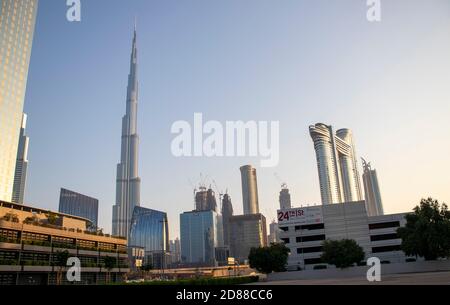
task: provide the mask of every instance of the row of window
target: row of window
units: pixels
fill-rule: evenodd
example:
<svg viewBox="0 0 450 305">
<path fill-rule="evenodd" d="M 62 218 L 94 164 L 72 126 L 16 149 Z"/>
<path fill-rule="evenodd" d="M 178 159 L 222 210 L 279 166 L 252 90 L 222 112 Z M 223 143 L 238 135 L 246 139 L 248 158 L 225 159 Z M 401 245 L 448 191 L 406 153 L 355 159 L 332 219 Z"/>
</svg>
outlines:
<svg viewBox="0 0 450 305">
<path fill-rule="evenodd" d="M 73 246 L 73 247 L 77 246 L 82 249 L 86 249 L 88 250 L 97 248 L 97 242 L 93 241 L 83 240 L 77 240 L 75 245 L 75 239 L 71 238 L 55 236 L 51 236 L 43 234 L 28 232 L 22 232 L 22 240 L 28 244 L 42 245 L 46 246 L 46 245 L 50 246 L 50 237 L 53 245 L 59 245 L 62 247 L 66 246 L 68 247 Z M 18 231 L 2 229 L 0 231 L 0 241 L 20 241 L 20 235 Z M 111 251 L 115 251 L 116 249 L 120 251 L 126 251 L 126 246 L 109 243 L 98 242 L 98 247 L 100 250 Z"/>
<path fill-rule="evenodd" d="M 296 237 L 296 243 L 300 243 L 318 241 L 325 241 L 326 239 L 326 237 L 323 233 L 322 235 L 306 236 L 304 236 Z M 290 243 L 290 239 L 288 238 L 281 238 L 281 242 L 282 240 L 285 244 L 289 244 Z"/>
<path fill-rule="evenodd" d="M 369 229 L 372 230 L 382 229 L 391 228 L 395 228 L 400 227 L 400 222 L 398 221 L 392 221 L 394 222 L 389 222 L 377 223 L 369 224 Z M 317 224 L 305 225 L 295 226 L 295 231 L 312 230 L 322 230 L 326 227 L 325 226 L 322 222 L 322 224 Z M 287 227 L 280 227 L 281 232 L 282 231 L 287 232 L 289 231 L 289 227 L 285 226 Z"/>
</svg>

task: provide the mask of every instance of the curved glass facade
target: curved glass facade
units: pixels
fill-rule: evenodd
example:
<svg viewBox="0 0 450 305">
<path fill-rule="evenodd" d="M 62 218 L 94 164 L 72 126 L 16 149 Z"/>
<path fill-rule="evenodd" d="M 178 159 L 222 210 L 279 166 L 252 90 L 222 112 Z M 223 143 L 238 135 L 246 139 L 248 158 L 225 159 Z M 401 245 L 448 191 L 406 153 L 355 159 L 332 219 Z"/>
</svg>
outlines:
<svg viewBox="0 0 450 305">
<path fill-rule="evenodd" d="M 129 245 L 135 247 L 140 247 L 144 248 L 146 252 L 155 251 L 169 251 L 169 240 L 168 221 L 166 213 L 141 207 L 135 207 L 132 215 Z"/>
</svg>

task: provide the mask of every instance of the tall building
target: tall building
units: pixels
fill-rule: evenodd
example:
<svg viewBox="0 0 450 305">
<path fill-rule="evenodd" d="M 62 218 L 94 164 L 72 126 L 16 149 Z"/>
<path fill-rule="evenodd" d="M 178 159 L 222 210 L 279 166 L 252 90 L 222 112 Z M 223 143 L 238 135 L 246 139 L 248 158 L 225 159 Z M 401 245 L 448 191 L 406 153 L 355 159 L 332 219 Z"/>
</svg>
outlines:
<svg viewBox="0 0 450 305">
<path fill-rule="evenodd" d="M 112 230 L 114 235 L 126 237 L 128 240 L 132 215 L 135 207 L 140 205 L 140 179 L 138 175 L 138 152 L 139 138 L 137 132 L 138 81 L 137 33 L 135 28 L 134 33 L 128 82 L 126 109 L 126 113 L 122 120 L 121 162 L 117 166 L 116 195 L 116 203 L 113 207 L 113 211 Z"/>
<path fill-rule="evenodd" d="M 222 200 L 222 214 L 223 230 L 223 234 L 224 246 L 229 247 L 230 243 L 230 220 L 233 215 L 233 205 L 232 207 L 231 197 L 227 194 L 225 194 Z"/>
<path fill-rule="evenodd" d="M 216 263 L 215 249 L 223 245 L 222 219 L 220 215 L 214 211 L 210 210 L 208 211 L 200 211 L 186 212 L 180 215 L 181 254 L 183 263 L 201 266 L 214 266 Z"/>
<path fill-rule="evenodd" d="M 26 184 L 28 163 L 28 154 L 29 138 L 25 134 L 27 119 L 27 115 L 23 113 L 19 141 L 14 180 L 12 199 L 12 202 L 22 204 L 24 203 L 24 196 Z"/>
<path fill-rule="evenodd" d="M 146 208 L 137 206 L 134 210 L 132 218 L 131 225 L 129 244 L 132 247 L 141 247 L 145 249 L 146 256 L 152 252 L 169 252 L 169 230 L 167 214 L 166 213 Z"/>
<path fill-rule="evenodd" d="M 207 211 L 211 210 L 213 211 L 217 211 L 217 203 L 215 193 L 210 187 L 210 189 L 206 189 L 206 187 L 201 187 L 199 191 L 195 193 L 195 198 L 196 210 L 199 211 Z"/>
<path fill-rule="evenodd" d="M 362 200 L 362 193 L 360 180 L 357 165 L 357 161 L 352 133 L 349 129 L 344 129 L 338 130 L 335 135 L 332 127 L 321 123 L 310 127 L 310 133 L 313 140 L 316 152 L 322 200 L 322 205 L 347 202 L 353 202 Z"/>
<path fill-rule="evenodd" d="M 12 197 L 18 147 L 27 82 L 29 66 L 36 20 L 38 4 L 38 0 L 1 0 L 0 5 L 0 116 L 0 200 L 11 201 Z"/>
<path fill-rule="evenodd" d="M 258 214 L 259 212 L 258 190 L 257 183 L 256 169 L 251 166 L 252 165 L 248 165 L 240 168 L 241 172 L 242 185 L 243 205 L 244 213 L 245 215 Z"/>
<path fill-rule="evenodd" d="M 288 186 L 284 184 L 283 186 L 282 184 L 282 190 L 280 191 L 279 198 L 280 207 L 282 210 L 285 209 L 289 209 L 292 207 L 291 204 L 291 196 L 287 187 Z"/>
<path fill-rule="evenodd" d="M 279 239 L 280 231 L 279 233 L 278 223 L 274 221 L 269 225 L 270 229 L 270 233 L 268 237 L 268 244 L 277 243 L 281 240 Z"/>
<path fill-rule="evenodd" d="M 170 243 L 170 250 L 172 259 L 171 262 L 173 264 L 177 264 L 181 262 L 181 245 L 179 237 L 174 240 L 171 240 Z"/>
<path fill-rule="evenodd" d="M 82 217 L 91 221 L 95 228 L 98 228 L 98 209 L 99 203 L 98 199 L 93 198 L 79 193 L 62 188 L 60 191 L 59 212 L 64 214 Z"/>
<path fill-rule="evenodd" d="M 379 216 L 384 215 L 384 213 L 381 195 L 377 174 L 376 170 L 372 169 L 371 164 L 362 159 L 363 165 L 363 181 L 365 193 L 366 206 L 368 214 L 368 216 Z"/>
<path fill-rule="evenodd" d="M 261 214 L 251 214 L 249 215 L 240 215 L 231 217 L 230 224 L 230 255 L 238 260 L 240 264 L 244 263 L 248 258 L 251 248 L 267 247 L 267 239 L 266 218 Z"/>
</svg>

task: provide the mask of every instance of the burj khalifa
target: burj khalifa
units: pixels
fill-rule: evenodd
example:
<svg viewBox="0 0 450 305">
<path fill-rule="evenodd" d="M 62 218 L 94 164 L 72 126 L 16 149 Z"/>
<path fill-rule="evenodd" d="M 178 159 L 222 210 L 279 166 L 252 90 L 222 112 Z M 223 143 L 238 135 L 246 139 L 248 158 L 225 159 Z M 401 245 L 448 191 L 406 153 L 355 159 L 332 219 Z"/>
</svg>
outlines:
<svg viewBox="0 0 450 305">
<path fill-rule="evenodd" d="M 116 192 L 116 203 L 113 207 L 112 232 L 114 236 L 129 237 L 130 227 L 133 211 L 136 206 L 140 206 L 140 185 L 141 181 L 138 175 L 138 155 L 139 137 L 137 133 L 138 84 L 137 39 L 137 32 L 135 26 L 133 40 L 130 67 L 130 72 L 128 78 L 128 82 L 126 108 L 126 113 L 122 120 L 121 156 L 121 160 L 117 167 Z"/>
</svg>

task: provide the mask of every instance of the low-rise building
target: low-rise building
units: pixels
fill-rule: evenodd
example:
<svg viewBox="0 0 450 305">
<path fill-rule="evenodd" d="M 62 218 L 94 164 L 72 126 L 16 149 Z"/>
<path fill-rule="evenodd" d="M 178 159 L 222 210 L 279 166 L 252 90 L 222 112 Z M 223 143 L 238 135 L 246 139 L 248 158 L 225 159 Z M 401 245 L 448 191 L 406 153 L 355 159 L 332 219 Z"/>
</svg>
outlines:
<svg viewBox="0 0 450 305">
<path fill-rule="evenodd" d="M 354 239 L 363 249 L 367 258 L 375 256 L 385 263 L 405 262 L 407 258 L 400 248 L 401 240 L 397 234 L 397 229 L 406 224 L 406 213 L 371 217 L 367 215 L 365 201 L 356 202 L 290 209 L 278 211 L 278 224 L 280 231 L 280 239 L 290 250 L 288 265 L 288 270 L 299 270 L 312 269 L 317 265 L 323 265 L 321 258 L 323 250 L 322 244 L 326 240 Z"/>
<path fill-rule="evenodd" d="M 0 201 L 0 285 L 10 285 L 19 284 L 34 285 L 57 284 L 57 274 L 68 269 L 59 267 L 57 261 L 58 253 L 67 251 L 70 257 L 75 257 L 79 259 L 81 264 L 81 282 L 75 282 L 70 284 L 99 284 L 107 281 L 120 282 L 129 270 L 126 239 L 88 230 L 92 223 L 88 220 L 83 218 L 12 203 Z M 115 257 L 115 267 L 111 269 L 106 268 L 110 265 L 104 261 L 106 257 Z M 68 284 L 66 276 L 62 276 L 62 284 Z"/>
</svg>

